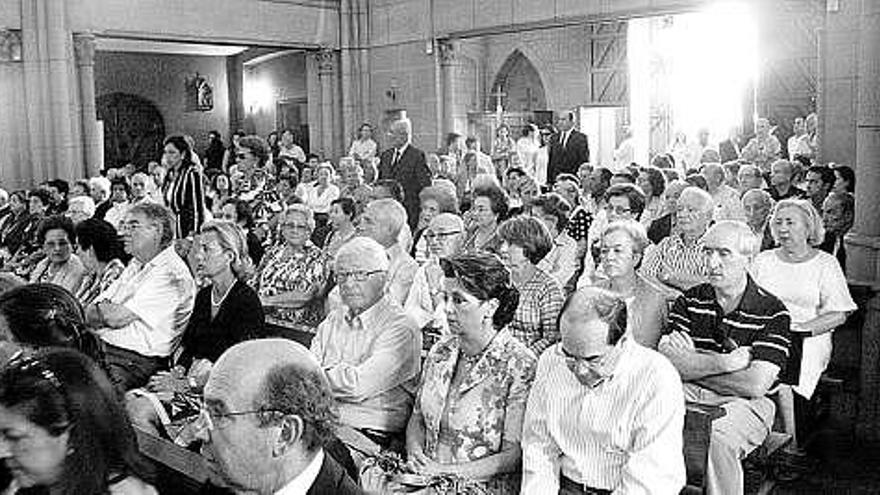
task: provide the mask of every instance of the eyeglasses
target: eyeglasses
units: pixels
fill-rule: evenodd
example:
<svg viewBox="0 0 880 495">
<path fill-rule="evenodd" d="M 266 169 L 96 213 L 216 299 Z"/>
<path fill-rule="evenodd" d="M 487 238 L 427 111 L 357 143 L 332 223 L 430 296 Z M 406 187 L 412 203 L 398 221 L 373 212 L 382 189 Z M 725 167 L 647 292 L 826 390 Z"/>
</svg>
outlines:
<svg viewBox="0 0 880 495">
<path fill-rule="evenodd" d="M 45 249 L 61 249 L 70 247 L 70 242 L 66 240 L 61 240 L 56 242 L 50 241 L 44 242 L 43 247 Z"/>
<path fill-rule="evenodd" d="M 282 223 L 281 226 L 282 229 L 289 230 L 308 231 L 310 227 L 306 224 L 284 223 Z"/>
<path fill-rule="evenodd" d="M 143 224 L 137 221 L 131 221 L 127 222 L 120 222 L 120 231 L 135 230 L 146 228 L 151 228 L 157 226 L 154 224 Z"/>
<path fill-rule="evenodd" d="M 613 206 L 609 204 L 604 207 L 605 211 L 609 213 L 613 213 L 619 215 L 627 214 L 631 212 L 630 208 L 619 206 Z"/>
<path fill-rule="evenodd" d="M 447 238 L 456 235 L 463 233 L 459 230 L 447 232 L 442 232 L 426 231 L 423 235 L 426 240 L 441 239 Z"/>
<path fill-rule="evenodd" d="M 213 431 L 219 427 L 221 428 L 226 427 L 230 418 L 253 414 L 265 414 L 269 413 L 280 414 L 284 414 L 284 412 L 276 409 L 257 409 L 245 411 L 225 412 L 223 413 L 211 412 L 203 401 L 199 408 L 199 415 L 196 423 L 199 430 Z"/>
<path fill-rule="evenodd" d="M 342 283 L 348 280 L 359 282 L 363 282 L 367 280 L 372 275 L 385 272 L 385 270 L 374 270 L 370 271 L 363 271 L 341 272 L 337 272 L 335 276 L 338 283 Z"/>
<path fill-rule="evenodd" d="M 570 353 L 561 345 L 557 346 L 558 353 L 562 356 L 569 362 L 579 363 L 583 363 L 593 365 L 599 362 L 604 355 L 605 354 L 601 354 L 587 357 L 578 356 Z"/>
</svg>

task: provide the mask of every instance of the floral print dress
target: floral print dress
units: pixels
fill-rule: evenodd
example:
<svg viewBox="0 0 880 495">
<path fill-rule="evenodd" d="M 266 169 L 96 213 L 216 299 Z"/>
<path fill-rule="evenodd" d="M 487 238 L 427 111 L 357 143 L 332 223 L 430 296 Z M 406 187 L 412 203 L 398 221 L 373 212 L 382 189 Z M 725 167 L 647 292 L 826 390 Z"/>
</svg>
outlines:
<svg viewBox="0 0 880 495">
<path fill-rule="evenodd" d="M 459 464 L 477 460 L 500 452 L 504 442 L 518 444 L 521 438 L 524 413 L 530 388 L 535 376 L 537 357 L 507 330 L 503 328 L 484 351 L 463 373 L 455 373 L 459 359 L 469 359 L 461 354 L 459 337 L 453 335 L 443 339 L 434 346 L 425 360 L 421 386 L 415 404 L 413 414 L 421 414 L 425 427 L 424 453 L 430 458 L 442 464 Z M 482 483 L 484 488 L 494 494 L 519 493 L 519 473 L 504 473 Z"/>
<path fill-rule="evenodd" d="M 284 243 L 272 247 L 264 256 L 260 266 L 252 279 L 250 284 L 261 298 L 291 291 L 312 292 L 317 295 L 313 301 L 300 308 L 293 309 L 274 306 L 265 306 L 266 322 L 283 327 L 313 333 L 323 316 L 320 298 L 327 282 L 328 270 L 327 258 L 320 248 L 309 242 L 298 252 L 291 251 Z"/>
</svg>

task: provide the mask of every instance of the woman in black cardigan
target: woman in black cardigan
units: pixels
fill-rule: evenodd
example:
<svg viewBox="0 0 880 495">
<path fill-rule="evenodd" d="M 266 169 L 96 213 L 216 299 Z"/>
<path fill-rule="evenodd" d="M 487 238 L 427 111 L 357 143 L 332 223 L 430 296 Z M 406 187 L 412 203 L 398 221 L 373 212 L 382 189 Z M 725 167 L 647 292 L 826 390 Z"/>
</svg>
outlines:
<svg viewBox="0 0 880 495">
<path fill-rule="evenodd" d="M 216 221 L 204 224 L 193 247 L 195 267 L 198 276 L 211 282 L 198 292 L 191 317 L 182 337 L 182 350 L 172 370 L 158 373 L 151 378 L 146 388 L 131 391 L 128 395 L 128 408 L 133 421 L 139 427 L 159 433 L 162 427 L 169 436 L 185 446 L 192 439 L 186 427 L 188 420 L 196 417 L 201 399 L 201 392 L 213 364 L 225 350 L 239 342 L 263 336 L 265 320 L 259 297 L 244 281 L 252 266 L 248 255 L 245 235 L 239 227 L 230 222 Z"/>
</svg>

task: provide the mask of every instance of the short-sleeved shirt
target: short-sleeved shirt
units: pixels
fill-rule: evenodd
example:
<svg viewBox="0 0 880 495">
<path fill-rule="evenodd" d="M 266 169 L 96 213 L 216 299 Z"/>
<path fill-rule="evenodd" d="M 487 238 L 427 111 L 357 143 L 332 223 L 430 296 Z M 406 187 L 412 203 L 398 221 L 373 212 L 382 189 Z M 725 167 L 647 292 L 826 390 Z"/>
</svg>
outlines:
<svg viewBox="0 0 880 495">
<path fill-rule="evenodd" d="M 688 333 L 697 349 L 721 353 L 729 352 L 737 347 L 751 346 L 753 359 L 765 361 L 780 366 L 780 377 L 789 361 L 791 342 L 789 313 L 784 304 L 775 296 L 758 286 L 749 275 L 745 291 L 738 306 L 726 315 L 717 301 L 713 287 L 709 284 L 700 284 L 688 290 L 677 298 L 669 315 L 671 329 Z"/>
<path fill-rule="evenodd" d="M 519 302 L 512 321 L 509 326 L 512 334 L 516 337 L 538 356 L 548 347 L 560 340 L 560 335 L 557 325 L 557 319 L 564 302 L 564 293 L 559 282 L 538 267 L 533 277 L 519 288 Z"/>
</svg>

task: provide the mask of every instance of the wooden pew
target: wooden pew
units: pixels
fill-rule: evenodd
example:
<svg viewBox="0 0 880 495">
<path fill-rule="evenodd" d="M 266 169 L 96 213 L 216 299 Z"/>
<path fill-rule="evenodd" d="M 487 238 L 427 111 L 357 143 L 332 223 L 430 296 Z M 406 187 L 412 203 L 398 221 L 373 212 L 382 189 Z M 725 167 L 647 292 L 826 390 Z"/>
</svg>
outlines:
<svg viewBox="0 0 880 495">
<path fill-rule="evenodd" d="M 711 437 L 712 421 L 725 415 L 724 408 L 687 402 L 684 429 L 684 454 L 687 478 L 686 485 L 681 493 L 689 495 L 703 494 L 705 489 L 705 481 L 709 447 Z"/>
<path fill-rule="evenodd" d="M 222 485 L 221 477 L 204 457 L 197 453 L 181 447 L 165 439 L 157 437 L 135 427 L 140 452 L 148 459 L 154 462 L 158 468 L 156 485 L 161 493 L 171 493 L 183 495 L 190 494 L 197 494 L 206 482 L 210 481 L 217 485 Z"/>
</svg>

